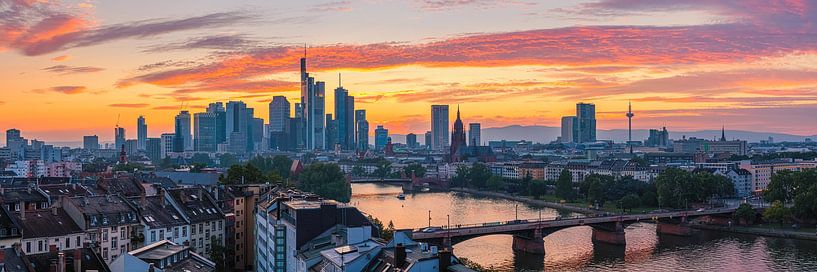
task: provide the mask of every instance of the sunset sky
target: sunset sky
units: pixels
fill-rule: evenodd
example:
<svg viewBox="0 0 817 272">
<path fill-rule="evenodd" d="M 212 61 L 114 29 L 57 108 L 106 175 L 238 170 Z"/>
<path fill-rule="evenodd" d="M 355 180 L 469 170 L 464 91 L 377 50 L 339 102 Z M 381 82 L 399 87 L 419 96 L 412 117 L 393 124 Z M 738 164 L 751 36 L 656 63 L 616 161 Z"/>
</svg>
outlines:
<svg viewBox="0 0 817 272">
<path fill-rule="evenodd" d="M 574 114 L 576 101 L 596 103 L 600 129 L 626 128 L 625 107 L 632 100 L 635 115 L 633 128 L 667 127 L 676 131 L 721 128 L 812 135 L 817 132 L 817 0 L 723 0 L 629 0 L 551 1 L 504 0 L 224 1 L 182 0 L 166 1 L 92 1 L 0 0 L 0 129 L 19 128 L 25 137 L 54 141 L 80 141 L 82 135 L 97 134 L 103 141 L 110 141 L 119 114 L 130 139 L 135 137 L 136 116 L 146 115 L 151 138 L 172 130 L 173 116 L 183 107 L 196 113 L 213 101 L 243 100 L 256 109 L 256 115 L 267 119 L 268 103 L 273 95 L 286 95 L 293 104 L 299 100 L 297 65 L 306 43 L 310 74 L 327 83 L 327 114 L 333 111 L 332 91 L 337 85 L 338 72 L 343 74 L 343 84 L 356 98 L 356 107 L 367 109 L 372 128 L 381 123 L 395 133 L 422 133 L 429 129 L 430 104 L 444 104 L 461 105 L 465 122 L 481 122 L 485 128 L 516 124 L 558 126 L 560 116 Z"/>
</svg>

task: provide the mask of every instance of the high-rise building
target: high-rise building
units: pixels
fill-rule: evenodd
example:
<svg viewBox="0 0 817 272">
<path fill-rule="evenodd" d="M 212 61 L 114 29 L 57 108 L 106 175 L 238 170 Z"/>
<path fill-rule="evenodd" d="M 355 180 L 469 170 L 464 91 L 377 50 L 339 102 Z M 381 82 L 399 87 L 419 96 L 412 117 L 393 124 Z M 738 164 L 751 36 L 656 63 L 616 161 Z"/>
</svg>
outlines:
<svg viewBox="0 0 817 272">
<path fill-rule="evenodd" d="M 194 150 L 200 152 L 216 152 L 218 147 L 219 142 L 217 142 L 218 122 L 218 112 L 194 113 Z"/>
<path fill-rule="evenodd" d="M 156 163 L 160 162 L 163 158 L 161 156 L 161 138 L 148 138 L 146 141 L 146 148 L 145 152 L 148 157 L 152 162 Z"/>
<path fill-rule="evenodd" d="M 325 139 L 325 82 L 317 81 L 306 72 L 306 57 L 300 59 L 301 69 L 301 100 L 304 107 L 304 118 L 306 122 L 305 134 L 306 138 L 306 148 L 310 150 L 319 150 L 324 149 Z"/>
<path fill-rule="evenodd" d="M 119 127 L 117 126 L 115 129 L 115 134 L 114 141 L 115 147 L 112 149 L 121 149 L 125 143 L 126 137 L 125 132 L 125 128 Z"/>
<path fill-rule="evenodd" d="M 227 151 L 234 153 L 245 153 L 252 150 L 253 145 L 254 147 L 253 135 L 251 131 L 253 124 L 253 117 L 254 111 L 252 108 L 248 108 L 244 102 L 238 101 L 231 101 L 227 103 L 226 112 L 226 127 Z"/>
<path fill-rule="evenodd" d="M 366 151 L 368 148 L 369 138 L 369 124 L 366 118 L 366 110 L 355 110 L 356 142 L 356 150 L 361 151 Z"/>
<path fill-rule="evenodd" d="M 89 136 L 84 136 L 83 139 L 83 149 L 92 151 L 94 150 L 98 150 L 99 148 L 99 139 L 97 135 L 93 135 Z"/>
<path fill-rule="evenodd" d="M 148 132 L 148 127 L 145 120 L 144 116 L 139 116 L 137 120 L 137 149 L 140 150 L 145 150 L 146 148 L 146 143 Z"/>
<path fill-rule="evenodd" d="M 424 144 L 427 150 L 432 148 L 432 135 L 431 131 L 427 131 L 424 136 Z"/>
<path fill-rule="evenodd" d="M 191 125 L 191 116 L 189 111 L 181 111 L 175 118 L 175 126 L 174 134 L 175 132 L 174 146 L 173 148 L 174 152 L 192 151 L 194 148 L 193 143 L 193 139 Z"/>
<path fill-rule="evenodd" d="M 417 148 L 419 145 L 417 141 L 417 135 L 413 133 L 410 133 L 406 135 L 406 144 L 408 148 Z"/>
<path fill-rule="evenodd" d="M 388 142 L 389 138 L 388 133 L 388 129 L 385 129 L 383 125 L 378 125 L 376 129 L 375 130 L 375 150 L 379 150 L 377 151 L 383 150 Z"/>
<path fill-rule="evenodd" d="M 215 117 L 215 142 L 217 146 L 226 142 L 226 111 L 222 102 L 216 102 L 214 103 L 210 103 L 206 111 L 208 113 L 212 113 Z"/>
<path fill-rule="evenodd" d="M 303 103 L 295 103 L 295 116 L 290 125 L 294 129 L 295 129 L 292 133 L 293 137 L 295 137 L 296 149 L 306 149 L 306 130 L 305 109 Z"/>
<path fill-rule="evenodd" d="M 480 146 L 481 144 L 481 124 L 479 123 L 471 123 L 469 124 L 468 137 L 468 143 L 473 146 Z"/>
<path fill-rule="evenodd" d="M 646 146 L 655 147 L 667 147 L 670 145 L 669 140 L 668 132 L 665 126 L 662 130 L 654 129 L 650 129 L 648 138 L 645 144 Z"/>
<path fill-rule="evenodd" d="M 333 114 L 326 114 L 325 118 L 326 129 L 325 127 L 326 135 L 326 144 L 325 142 L 326 149 L 330 150 L 334 149 L 335 146 L 340 144 L 338 140 L 337 125 L 337 120 L 333 119 Z"/>
<path fill-rule="evenodd" d="M 10 147 L 14 144 L 12 142 L 22 139 L 21 135 L 21 131 L 17 129 L 8 129 L 6 132 L 6 147 Z"/>
<path fill-rule="evenodd" d="M 127 139 L 125 143 L 125 152 L 130 156 L 134 155 L 137 153 L 138 149 L 138 141 L 134 139 Z"/>
<path fill-rule="evenodd" d="M 451 137 L 451 143 L 449 153 L 451 156 L 453 158 L 460 148 L 467 146 L 467 141 L 463 123 L 460 117 L 460 112 L 458 106 L 457 112 L 456 119 L 454 123 L 454 128 Z"/>
<path fill-rule="evenodd" d="M 249 147 L 251 151 L 261 151 L 264 147 L 264 133 L 265 127 L 263 118 L 252 118 L 252 125 L 250 131 L 252 136 L 252 140 L 253 146 Z"/>
<path fill-rule="evenodd" d="M 431 120 L 432 144 L 432 149 L 439 151 L 445 150 L 449 145 L 449 105 L 432 105 Z"/>
<path fill-rule="evenodd" d="M 286 126 L 288 126 L 288 120 L 290 117 L 290 103 L 285 96 L 274 96 L 272 100 L 269 104 L 269 116 L 270 132 L 280 132 L 284 131 Z"/>
<path fill-rule="evenodd" d="M 564 116 L 561 120 L 561 137 L 560 139 L 562 143 L 570 143 L 576 141 L 574 133 L 577 129 L 578 122 L 576 116 Z"/>
<path fill-rule="evenodd" d="M 165 134 L 161 134 L 160 141 L 160 158 L 163 159 L 173 152 L 174 142 L 175 138 L 175 134 L 171 133 L 163 133 Z"/>
<path fill-rule="evenodd" d="M 578 103 L 576 106 L 576 120 L 578 124 L 577 129 L 574 133 L 578 143 L 595 142 L 596 140 L 596 128 L 595 105 L 590 103 Z"/>
<path fill-rule="evenodd" d="M 338 142 L 344 150 L 350 150 L 355 148 L 355 121 L 354 97 L 348 95 L 348 90 L 344 89 L 340 83 L 340 75 L 339 77 L 339 87 L 335 89 L 335 119 L 337 144 Z"/>
</svg>

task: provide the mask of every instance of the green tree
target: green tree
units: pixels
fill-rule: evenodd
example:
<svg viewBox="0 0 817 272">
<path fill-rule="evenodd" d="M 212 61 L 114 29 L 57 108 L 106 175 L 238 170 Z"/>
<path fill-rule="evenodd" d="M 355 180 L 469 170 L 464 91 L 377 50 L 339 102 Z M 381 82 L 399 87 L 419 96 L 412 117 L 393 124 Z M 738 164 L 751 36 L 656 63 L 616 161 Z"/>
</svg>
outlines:
<svg viewBox="0 0 817 272">
<path fill-rule="evenodd" d="M 772 223 L 776 223 L 780 224 L 785 222 L 789 217 L 791 213 L 789 209 L 785 207 L 781 201 L 774 201 L 770 207 L 766 208 L 763 214 L 763 218 L 767 221 Z"/>
<path fill-rule="evenodd" d="M 751 205 L 746 203 L 742 203 L 736 210 L 734 217 L 735 219 L 738 223 L 742 222 L 746 222 L 748 224 L 753 224 L 756 218 L 756 213 L 754 209 Z"/>
<path fill-rule="evenodd" d="M 769 202 L 780 201 L 784 203 L 789 203 L 793 201 L 796 195 L 795 189 L 797 185 L 800 174 L 789 170 L 783 170 L 773 174 L 770 182 L 764 192 L 764 199 Z"/>
<path fill-rule="evenodd" d="M 533 178 L 530 172 L 526 172 L 525 176 L 521 179 L 520 183 L 520 187 L 523 195 L 531 195 L 532 193 L 531 183 L 533 179 Z"/>
<path fill-rule="evenodd" d="M 384 180 L 385 178 L 389 177 L 392 171 L 391 162 L 390 162 L 386 160 L 379 161 L 373 173 L 373 175 L 380 179 L 380 180 Z"/>
<path fill-rule="evenodd" d="M 559 197 L 569 201 L 573 200 L 575 193 L 573 187 L 572 176 L 569 170 L 563 169 L 557 181 L 556 186 L 556 195 Z"/>
<path fill-rule="evenodd" d="M 120 172 L 122 171 L 132 173 L 136 171 L 144 169 L 144 165 L 137 163 L 126 163 L 124 164 L 118 164 L 114 165 L 112 171 L 116 172 Z"/>
<path fill-rule="evenodd" d="M 238 160 L 235 155 L 234 155 L 230 153 L 225 153 L 218 156 L 219 164 L 222 167 L 230 167 L 239 163 Z"/>
<path fill-rule="evenodd" d="M 461 164 L 456 170 L 455 176 L 451 178 L 452 185 L 456 187 L 467 187 L 470 185 L 468 184 L 469 174 L 470 170 L 468 166 L 462 165 Z"/>
<path fill-rule="evenodd" d="M 501 177 L 497 176 L 491 176 L 488 180 L 486 186 L 489 189 L 493 191 L 499 191 L 503 189 L 505 185 L 504 181 Z"/>
<path fill-rule="evenodd" d="M 540 198 L 546 194 L 547 192 L 547 184 L 545 181 L 541 180 L 532 180 L 529 187 L 530 189 L 530 195 L 535 198 Z"/>
<path fill-rule="evenodd" d="M 426 172 L 426 168 L 424 167 L 420 164 L 416 163 L 412 163 L 403 168 L 405 176 L 410 178 L 412 176 L 412 172 L 416 177 L 420 178 L 425 176 Z"/>
<path fill-rule="evenodd" d="M 364 168 L 358 165 L 355 165 L 352 169 L 352 175 L 356 177 L 362 177 L 366 176 L 366 172 Z"/>
<path fill-rule="evenodd" d="M 346 203 L 351 199 L 351 185 L 348 183 L 344 174 L 336 164 L 331 164 L 315 163 L 307 166 L 299 176 L 298 188 L 302 190 L 314 193 L 322 197 L 335 200 Z"/>
<path fill-rule="evenodd" d="M 686 208 L 690 202 L 695 202 L 700 190 L 696 180 L 690 172 L 676 168 L 667 168 L 659 174 L 655 181 L 658 198 L 658 202 L 660 206 L 678 208 Z"/>
<path fill-rule="evenodd" d="M 485 188 L 488 180 L 492 175 L 489 168 L 485 164 L 479 163 L 475 163 L 470 169 L 468 176 L 469 183 L 473 186 L 480 188 Z"/>
<path fill-rule="evenodd" d="M 229 168 L 226 175 L 221 178 L 221 182 L 228 185 L 237 184 L 259 184 L 263 183 L 268 182 L 267 177 L 259 170 L 254 166 L 250 164 L 246 165 L 234 165 Z"/>
<path fill-rule="evenodd" d="M 630 193 L 619 200 L 620 206 L 620 208 L 626 212 L 628 210 L 633 211 L 631 210 L 638 207 L 641 205 L 641 201 L 638 195 L 634 194 L 635 193 Z"/>
<path fill-rule="evenodd" d="M 225 262 L 227 257 L 228 251 L 226 248 L 216 236 L 211 236 L 210 238 L 211 246 L 208 252 L 209 259 L 215 263 L 216 267 L 215 271 L 220 272 L 228 271 L 225 266 Z"/>
<path fill-rule="evenodd" d="M 387 241 L 389 241 L 393 239 L 394 234 L 396 231 L 395 227 L 392 221 L 390 220 L 387 226 L 383 231 L 381 237 L 383 239 Z"/>
<path fill-rule="evenodd" d="M 163 158 L 160 163 L 159 166 L 160 169 L 173 169 L 177 168 L 177 166 L 173 160 L 168 156 L 167 156 Z"/>
<path fill-rule="evenodd" d="M 290 177 L 290 170 L 292 166 L 293 162 L 289 157 L 282 155 L 277 155 L 272 158 L 272 171 L 276 172 L 281 178 L 286 179 Z"/>
<path fill-rule="evenodd" d="M 202 165 L 209 166 L 213 164 L 213 162 L 209 155 L 204 153 L 197 153 L 192 156 L 190 160 L 191 164 L 198 164 Z"/>
</svg>

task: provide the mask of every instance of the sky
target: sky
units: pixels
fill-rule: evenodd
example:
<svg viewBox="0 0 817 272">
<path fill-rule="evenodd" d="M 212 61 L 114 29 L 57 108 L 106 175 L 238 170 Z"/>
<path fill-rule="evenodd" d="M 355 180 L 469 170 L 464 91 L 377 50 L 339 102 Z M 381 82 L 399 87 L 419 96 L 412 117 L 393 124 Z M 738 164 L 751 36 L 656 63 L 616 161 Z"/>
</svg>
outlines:
<svg viewBox="0 0 817 272">
<path fill-rule="evenodd" d="M 172 130 L 173 116 L 183 109 L 200 113 L 209 102 L 241 100 L 254 107 L 257 116 L 268 120 L 268 103 L 274 95 L 285 95 L 293 104 L 299 101 L 298 60 L 307 51 L 309 73 L 327 84 L 327 114 L 333 111 L 332 91 L 337 85 L 341 73 L 343 85 L 356 99 L 356 108 L 366 109 L 371 126 L 383 125 L 393 133 L 423 133 L 430 128 L 430 104 L 447 104 L 461 108 L 464 122 L 480 122 L 484 128 L 511 125 L 559 125 L 560 116 L 574 115 L 576 102 L 596 103 L 598 129 L 626 128 L 627 103 L 634 105 L 633 129 L 668 127 L 672 132 L 721 128 L 809 135 L 816 135 L 817 97 L 817 0 L 617 0 L 561 1 L 496 0 L 230 1 L 183 0 L 169 1 L 110 1 L 0 0 L 0 129 L 19 128 L 25 137 L 51 141 L 80 141 L 82 135 L 96 135 L 108 142 L 118 121 L 133 139 L 138 115 L 146 116 L 151 138 Z"/>
</svg>

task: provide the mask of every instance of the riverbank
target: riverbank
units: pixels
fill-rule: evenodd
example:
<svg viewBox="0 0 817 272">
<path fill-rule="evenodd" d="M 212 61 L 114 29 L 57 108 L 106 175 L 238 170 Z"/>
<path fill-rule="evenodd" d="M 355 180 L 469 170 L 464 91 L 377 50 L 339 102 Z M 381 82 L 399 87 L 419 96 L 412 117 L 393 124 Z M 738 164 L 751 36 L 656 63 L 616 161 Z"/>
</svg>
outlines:
<svg viewBox="0 0 817 272">
<path fill-rule="evenodd" d="M 558 203 L 534 199 L 523 196 L 516 196 L 503 193 L 495 192 L 483 191 L 465 188 L 449 188 L 450 191 L 457 192 L 466 193 L 481 196 L 493 197 L 516 201 L 538 206 L 562 210 L 585 214 L 602 214 L 605 212 L 592 209 L 580 207 Z"/>
<path fill-rule="evenodd" d="M 759 227 L 733 226 L 734 227 L 701 224 L 692 224 L 691 227 L 698 229 L 718 231 L 742 234 L 756 235 L 761 236 L 781 238 L 817 241 L 817 235 L 813 232 L 809 232 L 790 230 Z"/>
</svg>

